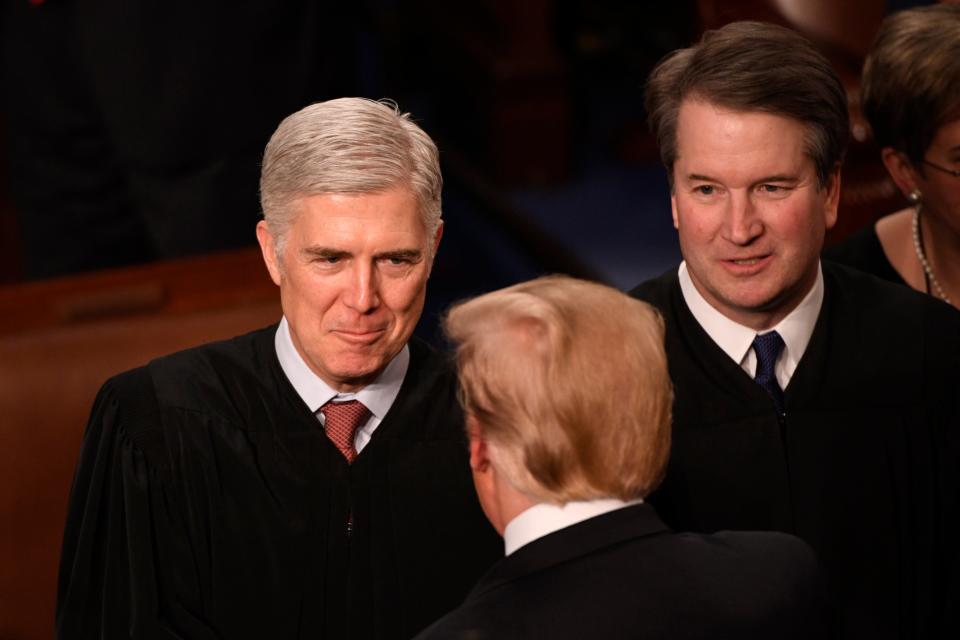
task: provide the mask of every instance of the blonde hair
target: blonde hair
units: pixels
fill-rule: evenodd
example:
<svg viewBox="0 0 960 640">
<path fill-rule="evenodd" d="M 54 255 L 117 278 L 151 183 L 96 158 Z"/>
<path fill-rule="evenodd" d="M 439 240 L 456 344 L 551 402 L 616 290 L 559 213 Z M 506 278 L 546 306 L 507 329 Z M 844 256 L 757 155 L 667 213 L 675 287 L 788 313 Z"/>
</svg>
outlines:
<svg viewBox="0 0 960 640">
<path fill-rule="evenodd" d="M 264 152 L 260 182 L 261 205 L 264 217 L 275 240 L 278 254 L 282 254 L 287 232 L 298 212 L 296 201 L 305 196 L 330 193 L 375 193 L 398 187 L 409 187 L 417 197 L 421 217 L 429 239 L 434 237 L 440 224 L 442 180 L 437 149 L 431 138 L 390 100 L 375 101 L 363 98 L 340 98 L 310 105 L 285 118 L 271 137 Z"/>
<path fill-rule="evenodd" d="M 663 342 L 663 320 L 653 308 L 610 287 L 562 276 L 550 276 L 515 285 L 454 306 L 443 321 L 446 334 L 454 342 L 464 410 L 480 422 L 493 465 L 516 489 L 541 501 L 556 503 L 610 497 L 629 499 L 646 496 L 660 483 L 669 453 L 672 394 Z"/>
</svg>

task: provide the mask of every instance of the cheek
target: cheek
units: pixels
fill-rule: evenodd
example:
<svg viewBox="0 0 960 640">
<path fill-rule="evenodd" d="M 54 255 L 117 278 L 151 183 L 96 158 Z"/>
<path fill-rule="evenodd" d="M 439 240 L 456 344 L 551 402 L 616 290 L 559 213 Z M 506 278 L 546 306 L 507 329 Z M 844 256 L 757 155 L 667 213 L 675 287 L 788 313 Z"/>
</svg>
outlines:
<svg viewBox="0 0 960 640">
<path fill-rule="evenodd" d="M 394 292 L 394 295 L 388 304 L 389 308 L 397 315 L 410 322 L 416 322 L 423 305 L 424 297 L 424 292 L 422 288 L 411 288 L 407 290 Z"/>
<path fill-rule="evenodd" d="M 689 246 L 696 246 L 708 243 L 714 234 L 714 230 L 716 226 L 710 219 L 703 216 L 689 215 L 681 215 L 678 231 L 681 244 Z"/>
<path fill-rule="evenodd" d="M 825 220 L 821 211 L 811 215 L 810 211 L 796 212 L 782 211 L 780 216 L 773 218 L 773 232 L 783 253 L 799 256 L 819 255 L 822 249 L 825 235 Z M 768 224 L 768 230 L 772 226 Z"/>
<path fill-rule="evenodd" d="M 957 180 L 957 184 L 951 184 L 950 188 L 944 190 L 943 195 L 943 199 L 947 204 L 947 213 L 952 217 L 955 222 L 960 223 L 960 179 L 954 179 Z"/>
<path fill-rule="evenodd" d="M 314 319 L 322 318 L 327 311 L 335 305 L 338 295 L 338 287 L 334 286 L 330 282 L 322 281 L 308 273 L 299 273 L 294 277 L 287 277 L 281 290 L 281 296 L 282 304 L 285 314 L 309 316 Z"/>
<path fill-rule="evenodd" d="M 428 272 L 424 271 L 404 279 L 393 282 L 381 290 L 381 298 L 386 306 L 395 313 L 400 313 L 415 310 L 421 305 L 425 296 L 427 278 Z"/>
</svg>

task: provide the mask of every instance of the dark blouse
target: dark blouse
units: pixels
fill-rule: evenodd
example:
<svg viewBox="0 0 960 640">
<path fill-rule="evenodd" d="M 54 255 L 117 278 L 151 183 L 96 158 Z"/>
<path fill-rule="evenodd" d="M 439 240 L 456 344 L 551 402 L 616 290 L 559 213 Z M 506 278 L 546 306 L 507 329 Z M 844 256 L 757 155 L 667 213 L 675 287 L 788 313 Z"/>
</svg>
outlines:
<svg viewBox="0 0 960 640">
<path fill-rule="evenodd" d="M 884 251 L 877 234 L 875 224 L 870 224 L 840 243 L 823 251 L 824 257 L 835 262 L 845 264 L 880 278 L 900 285 L 909 286 L 891 264 Z"/>
</svg>

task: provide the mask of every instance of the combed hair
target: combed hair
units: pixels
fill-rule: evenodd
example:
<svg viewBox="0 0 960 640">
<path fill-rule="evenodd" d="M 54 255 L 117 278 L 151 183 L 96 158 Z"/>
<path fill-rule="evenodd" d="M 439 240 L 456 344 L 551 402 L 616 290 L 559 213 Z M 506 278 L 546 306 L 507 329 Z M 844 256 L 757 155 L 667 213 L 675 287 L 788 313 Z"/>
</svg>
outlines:
<svg viewBox="0 0 960 640">
<path fill-rule="evenodd" d="M 310 105 L 285 118 L 269 140 L 263 158 L 260 183 L 261 208 L 280 255 L 290 225 L 299 211 L 296 205 L 305 196 L 334 193 L 359 194 L 380 192 L 402 186 L 410 187 L 417 197 L 421 216 L 429 238 L 433 238 L 440 224 L 442 180 L 437 149 L 431 138 L 390 100 L 375 101 L 363 98 L 340 98 Z"/>
<path fill-rule="evenodd" d="M 881 25 L 865 61 L 861 91 L 863 108 L 877 142 L 882 147 L 891 147 L 904 153 L 918 170 L 923 171 L 922 161 L 939 128 L 948 122 L 960 117 L 960 5 L 939 4 L 906 10 L 888 16 Z"/>
<path fill-rule="evenodd" d="M 445 332 L 455 346 L 464 410 L 481 424 L 490 452 L 491 463 L 516 489 L 541 501 L 554 503 L 610 497 L 626 500 L 646 496 L 660 483 L 669 454 L 672 389 L 667 368 L 662 318 L 651 306 L 606 286 L 562 276 L 550 276 L 515 285 L 454 306 L 444 319 Z"/>
<path fill-rule="evenodd" d="M 794 119 L 804 125 L 807 131 L 806 152 L 815 164 L 820 188 L 825 187 L 837 166 L 842 162 L 849 139 L 849 118 L 846 95 L 842 84 L 826 58 L 813 48 L 809 41 L 790 29 L 767 23 L 743 21 L 730 23 L 719 29 L 707 31 L 697 45 L 675 51 L 663 59 L 652 72 L 646 85 L 645 102 L 650 128 L 657 140 L 662 160 L 672 187 L 674 165 L 677 158 L 677 121 L 681 104 L 685 99 L 702 100 L 731 110 L 764 112 Z"/>
</svg>

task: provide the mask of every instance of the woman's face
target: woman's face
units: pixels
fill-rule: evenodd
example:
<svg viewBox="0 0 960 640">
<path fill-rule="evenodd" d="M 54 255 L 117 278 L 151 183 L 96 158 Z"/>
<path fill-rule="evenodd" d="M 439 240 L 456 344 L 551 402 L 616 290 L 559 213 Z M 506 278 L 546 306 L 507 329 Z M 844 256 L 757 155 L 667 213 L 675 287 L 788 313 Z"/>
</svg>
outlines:
<svg viewBox="0 0 960 640">
<path fill-rule="evenodd" d="M 937 132 L 924 157 L 926 163 L 915 172 L 917 186 L 923 194 L 923 205 L 924 213 L 934 216 L 942 223 L 953 230 L 956 235 L 960 238 L 960 176 L 953 175 L 930 165 L 937 165 L 942 168 L 960 172 L 960 117 L 940 127 Z"/>
</svg>

